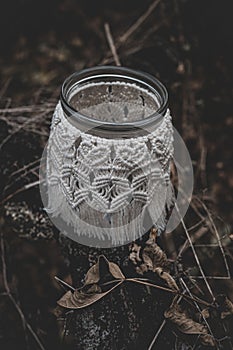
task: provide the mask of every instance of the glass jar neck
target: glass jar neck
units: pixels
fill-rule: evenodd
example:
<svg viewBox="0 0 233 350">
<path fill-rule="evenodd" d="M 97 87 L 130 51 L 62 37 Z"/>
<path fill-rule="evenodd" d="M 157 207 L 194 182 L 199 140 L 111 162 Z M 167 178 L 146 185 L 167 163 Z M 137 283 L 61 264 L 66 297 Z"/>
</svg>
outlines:
<svg viewBox="0 0 233 350">
<path fill-rule="evenodd" d="M 146 73 L 122 67 L 106 66 L 98 66 L 93 68 L 88 69 L 75 73 L 66 79 L 62 86 L 61 95 L 61 104 L 64 114 L 69 122 L 80 130 L 97 136 L 109 138 L 126 138 L 134 136 L 140 136 L 156 129 L 162 120 L 166 112 L 168 104 L 168 96 L 166 88 L 154 77 Z"/>
</svg>

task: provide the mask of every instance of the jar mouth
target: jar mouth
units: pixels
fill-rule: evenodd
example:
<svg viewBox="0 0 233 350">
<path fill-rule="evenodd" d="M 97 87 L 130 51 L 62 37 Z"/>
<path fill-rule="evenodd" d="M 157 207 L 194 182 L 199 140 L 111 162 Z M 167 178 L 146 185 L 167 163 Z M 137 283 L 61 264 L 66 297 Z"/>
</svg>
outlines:
<svg viewBox="0 0 233 350">
<path fill-rule="evenodd" d="M 78 127 L 95 128 L 114 131 L 126 132 L 136 128 L 143 128 L 152 126 L 162 119 L 166 112 L 168 105 L 168 94 L 166 89 L 162 83 L 150 74 L 135 70 L 123 67 L 107 66 L 98 66 L 74 73 L 65 80 L 62 86 L 60 97 L 62 107 L 65 114 L 70 121 Z"/>
</svg>

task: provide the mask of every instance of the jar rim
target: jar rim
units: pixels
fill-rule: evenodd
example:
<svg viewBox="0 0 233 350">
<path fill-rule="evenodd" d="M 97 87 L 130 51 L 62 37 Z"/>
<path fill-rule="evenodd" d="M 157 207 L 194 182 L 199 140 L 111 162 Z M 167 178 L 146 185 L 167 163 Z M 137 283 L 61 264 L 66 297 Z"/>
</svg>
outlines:
<svg viewBox="0 0 233 350">
<path fill-rule="evenodd" d="M 71 120 L 72 124 L 85 125 L 86 127 L 102 129 L 106 131 L 110 130 L 126 132 L 136 128 L 141 128 L 153 126 L 156 123 L 162 119 L 166 112 L 168 105 L 168 93 L 164 85 L 156 78 L 151 74 L 141 71 L 119 66 L 95 66 L 97 67 L 88 68 L 74 73 L 66 78 L 62 85 L 60 96 L 61 104 L 63 110 L 67 117 Z M 117 123 L 99 120 L 83 114 L 74 108 L 69 102 L 68 98 L 70 90 L 74 85 L 77 85 L 82 82 L 97 77 L 109 77 L 130 79 L 136 83 L 140 83 L 147 87 L 150 91 L 160 98 L 160 105 L 156 111 L 145 118 L 131 122 L 125 122 Z"/>
</svg>

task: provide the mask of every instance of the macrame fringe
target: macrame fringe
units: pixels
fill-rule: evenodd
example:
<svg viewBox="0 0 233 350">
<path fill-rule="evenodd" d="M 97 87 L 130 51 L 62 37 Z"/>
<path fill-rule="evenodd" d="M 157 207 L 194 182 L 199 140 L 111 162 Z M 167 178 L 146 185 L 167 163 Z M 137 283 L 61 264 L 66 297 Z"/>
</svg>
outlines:
<svg viewBox="0 0 233 350">
<path fill-rule="evenodd" d="M 144 207 L 138 208 L 139 215 L 131 220 L 129 213 L 133 211 L 130 209 L 125 209 L 113 214 L 113 223 L 115 227 L 111 227 L 111 223 L 106 227 L 100 226 L 106 224 L 104 217 L 104 213 L 100 212 L 98 216 L 92 208 L 82 208 L 83 210 L 78 211 L 72 208 L 71 206 L 64 197 L 61 185 L 48 186 L 48 205 L 45 209 L 50 216 L 54 218 L 62 219 L 64 223 L 64 231 L 69 231 L 67 235 L 77 239 L 82 236 L 91 239 L 109 242 L 110 245 L 122 245 L 135 240 L 141 236 L 143 232 L 143 222 L 142 217 L 144 214 Z M 128 219 L 127 224 L 124 218 Z M 92 224 L 88 223 L 92 221 Z M 81 214 L 82 211 L 84 215 Z"/>
<path fill-rule="evenodd" d="M 173 150 L 173 140 L 171 118 L 169 109 L 156 130 L 146 136 L 126 139 L 107 139 L 84 133 L 71 125 L 64 115 L 59 102 L 54 115 L 49 142 L 47 164 L 48 205 L 46 210 L 56 221 L 61 220 L 63 225 L 57 225 L 60 230 L 63 226 L 67 234 L 75 240 L 82 236 L 90 239 L 90 245 L 92 239 L 115 245 L 121 245 L 139 238 L 150 229 L 149 225 L 157 226 L 159 234 L 165 230 L 169 210 L 172 206 L 174 194 L 169 179 L 169 165 Z M 145 223 L 148 213 L 149 221 Z"/>
<path fill-rule="evenodd" d="M 100 212 L 96 216 L 96 211 L 85 205 L 79 210 L 73 209 L 64 196 L 62 186 L 58 184 L 55 186 L 48 186 L 48 205 L 45 209 L 51 217 L 62 219 L 65 224 L 64 227 L 64 231 L 69 231 L 68 234 L 75 240 L 82 236 L 91 239 L 109 242 L 110 245 L 122 245 L 140 238 L 145 232 L 145 228 L 143 225 L 145 210 L 148 209 L 151 219 L 152 225 L 158 229 L 158 235 L 164 232 L 168 218 L 168 211 L 174 206 L 174 195 L 172 185 L 167 186 L 166 202 L 158 204 L 158 199 L 156 196 L 148 206 L 138 205 L 136 203 L 137 210 L 131 206 L 113 214 L 112 221 L 113 228 L 110 223 L 106 226 L 106 221 L 104 213 Z M 134 219 L 130 216 L 134 213 Z M 152 227 L 145 227 L 148 230 Z M 161 205 L 163 209 L 161 211 Z"/>
</svg>

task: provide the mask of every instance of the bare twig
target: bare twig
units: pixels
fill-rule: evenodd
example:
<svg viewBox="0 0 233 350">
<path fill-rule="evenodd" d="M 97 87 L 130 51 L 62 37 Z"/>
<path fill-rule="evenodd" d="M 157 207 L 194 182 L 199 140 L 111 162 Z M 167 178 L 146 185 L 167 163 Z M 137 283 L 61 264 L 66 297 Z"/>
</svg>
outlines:
<svg viewBox="0 0 233 350">
<path fill-rule="evenodd" d="M 159 335 L 166 324 L 166 319 L 164 319 L 156 333 L 153 339 L 148 348 L 148 350 L 152 350 L 153 347 Z"/>
<path fill-rule="evenodd" d="M 148 32 L 146 32 L 144 36 L 138 40 L 137 39 L 137 43 L 136 47 L 135 44 L 130 42 L 127 46 L 123 53 L 124 57 L 126 57 L 130 55 L 135 54 L 144 48 L 145 48 L 145 43 L 150 34 L 153 33 L 157 31 L 164 25 L 165 21 L 159 21 L 157 25 L 153 26 Z M 104 64 L 108 64 L 112 62 L 113 60 L 112 56 L 110 57 L 105 57 L 102 61 L 101 63 Z M 118 49 L 122 46 L 118 44 L 120 43 L 118 42 L 116 42 L 115 46 L 117 50 Z"/>
<path fill-rule="evenodd" d="M 210 334 L 213 338 L 214 342 L 215 340 L 215 338 L 213 333 L 206 319 L 201 311 L 200 306 L 199 308 L 198 302 L 197 304 L 194 300 L 194 304 L 200 315 L 203 319 L 208 329 Z M 183 279 L 184 278 L 180 278 L 180 280 L 183 285 L 185 289 L 191 297 L 193 296 L 190 290 L 187 285 Z M 217 347 L 217 344 L 216 345 Z M 217 348 L 218 350 L 218 347 Z"/>
<path fill-rule="evenodd" d="M 151 14 L 156 7 L 158 6 L 161 1 L 162 0 L 155 0 L 148 8 L 124 33 L 120 37 L 115 40 L 115 45 L 114 45 L 116 50 L 120 48 L 134 33 L 146 20 Z M 108 53 L 101 62 L 103 64 L 109 63 L 111 61 L 108 56 Z M 158 30 L 164 22 L 165 21 L 160 21 L 157 26 L 153 27 L 153 31 Z M 133 53 L 130 51 L 128 51 L 124 54 L 128 54 Z M 136 48 L 131 49 L 134 51 L 135 49 Z M 111 53 L 113 54 L 112 50 L 111 48 Z M 144 40 L 142 40 L 143 44 Z M 116 61 L 114 57 L 115 63 Z"/>
<path fill-rule="evenodd" d="M 54 103 L 49 103 L 51 102 L 41 105 L 32 105 L 16 107 L 0 109 L 0 114 L 3 113 L 14 113 L 12 114 L 19 113 L 28 113 L 35 112 L 43 110 L 44 111 L 49 112 L 54 110 Z"/>
<path fill-rule="evenodd" d="M 125 281 L 133 282 L 155 288 L 169 292 L 178 296 L 180 296 L 184 297 L 188 300 L 194 301 L 192 300 L 194 300 L 199 303 L 208 306 L 211 304 L 203 300 L 196 296 L 191 297 L 186 295 L 187 296 L 182 295 L 184 294 L 178 290 L 173 289 L 164 287 L 150 282 L 148 282 L 144 279 L 136 278 L 126 278 Z"/>
<path fill-rule="evenodd" d="M 32 166 L 36 164 L 41 161 L 40 157 L 39 159 L 35 159 L 37 160 L 31 162 L 26 165 L 25 164 L 22 168 L 18 169 L 9 175 L 11 176 L 11 177 L 16 175 L 17 174 L 21 172 L 23 172 Z"/>
<path fill-rule="evenodd" d="M 116 66 L 121 66 L 121 65 L 118 54 L 117 53 L 116 46 L 115 46 L 113 38 L 111 33 L 109 24 L 107 23 L 105 23 L 104 27 L 107 40 L 111 51 L 115 62 Z"/>
<path fill-rule="evenodd" d="M 2 87 L 0 91 L 0 99 L 4 96 L 12 80 L 12 77 L 9 77 L 5 82 Z"/>
<path fill-rule="evenodd" d="M 124 34 L 119 37 L 118 41 L 121 45 L 124 41 L 125 43 L 129 38 L 142 24 L 150 15 L 153 11 L 159 4 L 162 1 L 160 0 L 155 0 L 148 8 L 145 13 L 142 14 Z"/>
<path fill-rule="evenodd" d="M 204 187 L 208 186 L 207 185 L 206 171 L 206 167 L 207 149 L 204 140 L 202 128 L 200 125 L 199 131 L 199 135 L 200 151 L 200 160 L 199 164 L 200 176 L 203 188 Z"/>
<path fill-rule="evenodd" d="M 148 350 L 152 350 L 155 343 L 158 338 L 158 337 L 165 326 L 167 322 L 167 321 L 168 320 L 164 319 L 156 333 L 148 349 Z M 186 292 L 185 290 L 180 297 L 179 297 L 178 301 L 177 299 L 177 296 L 173 298 L 175 299 L 173 299 L 172 304 L 177 300 L 177 303 L 178 305 L 182 299 L 182 298 Z"/>
<path fill-rule="evenodd" d="M 198 267 L 205 283 L 208 290 L 214 301 L 215 299 L 213 292 L 208 281 L 207 280 L 203 270 L 196 252 L 191 238 L 184 222 L 182 217 L 180 216 L 181 223 L 182 225 L 188 240 L 193 253 L 195 259 Z M 175 204 L 175 208 L 176 208 L 178 214 L 180 214 L 179 209 L 177 205 L 178 204 Z"/>
<path fill-rule="evenodd" d="M 45 111 L 38 115 L 33 116 L 35 117 L 28 118 L 28 120 L 26 120 L 23 124 L 18 126 L 18 127 L 14 132 L 10 134 L 1 142 L 0 146 L 0 150 L 2 149 L 3 145 L 5 145 L 12 137 L 14 135 L 17 133 L 27 125 L 31 123 L 37 119 L 38 119 L 46 115 L 47 113 L 47 111 Z"/>
<path fill-rule="evenodd" d="M 200 220 L 195 224 L 188 228 L 188 230 L 189 232 L 201 225 L 201 224 L 205 222 L 206 221 L 202 219 Z"/>
<path fill-rule="evenodd" d="M 192 243 L 193 243 L 201 237 L 206 233 L 207 233 L 209 229 L 207 228 L 209 227 L 202 227 L 197 231 L 196 231 L 194 235 L 191 237 Z M 190 244 L 189 239 L 187 238 L 180 250 L 178 255 L 177 258 L 177 259 L 180 258 L 183 253 L 189 248 Z M 189 231 L 188 228 L 187 231 Z"/>
<path fill-rule="evenodd" d="M 221 252 L 223 256 L 224 261 L 226 269 L 228 279 L 229 278 L 231 278 L 230 270 L 228 264 L 224 250 L 222 244 L 221 239 L 216 226 L 212 217 L 209 211 L 204 202 L 202 202 L 197 196 L 196 198 L 202 206 L 206 212 L 208 216 L 210 222 L 212 226 L 217 239 L 218 244 L 220 248 Z"/>
<path fill-rule="evenodd" d="M 38 165 L 26 171 L 25 174 L 21 173 L 17 178 L 17 179 L 14 178 L 11 182 L 9 181 L 4 188 L 3 194 L 4 193 L 5 193 L 13 186 L 15 186 L 16 181 L 18 182 L 24 178 L 26 178 L 29 174 L 33 174 L 34 175 L 38 178 L 39 178 L 39 173 L 37 172 L 40 168 L 40 165 Z M 11 180 L 13 176 L 13 173 L 9 175 L 9 179 Z M 16 172 L 17 174 L 17 171 Z M 20 174 L 20 171 L 19 172 Z"/>
<path fill-rule="evenodd" d="M 54 277 L 57 282 L 63 287 L 63 289 L 67 290 L 67 289 L 72 291 L 73 293 L 75 290 L 75 288 L 74 287 L 70 285 L 66 282 L 62 280 L 56 276 Z"/>
<path fill-rule="evenodd" d="M 21 188 L 17 190 L 13 193 L 10 194 L 1 201 L 0 204 L 1 205 L 8 201 L 8 200 L 12 198 L 17 194 L 29 189 L 38 185 L 39 185 L 40 181 L 38 179 L 37 181 L 27 184 Z"/>
</svg>

